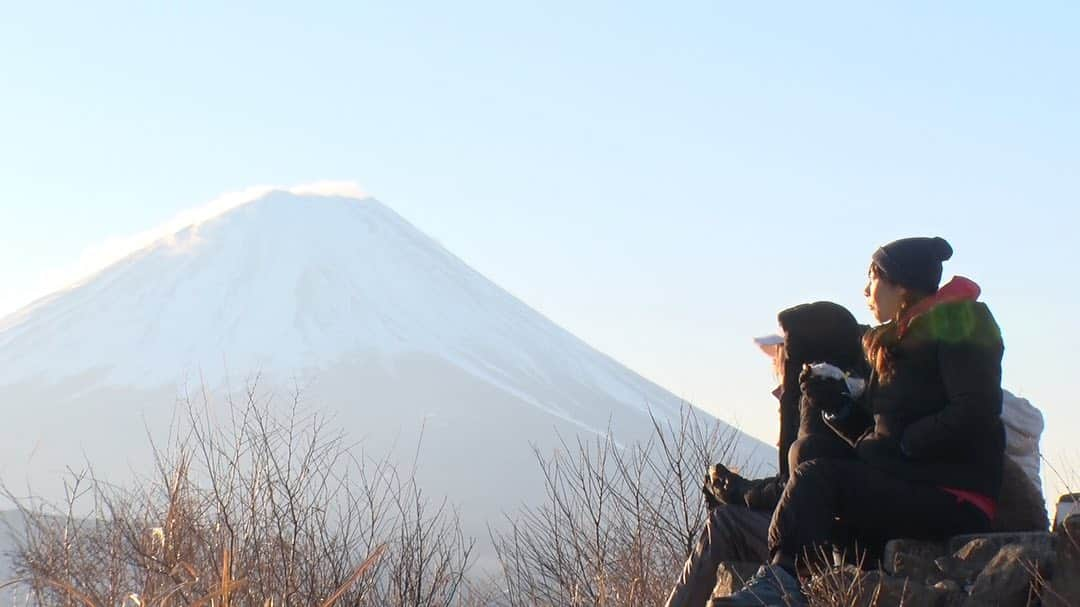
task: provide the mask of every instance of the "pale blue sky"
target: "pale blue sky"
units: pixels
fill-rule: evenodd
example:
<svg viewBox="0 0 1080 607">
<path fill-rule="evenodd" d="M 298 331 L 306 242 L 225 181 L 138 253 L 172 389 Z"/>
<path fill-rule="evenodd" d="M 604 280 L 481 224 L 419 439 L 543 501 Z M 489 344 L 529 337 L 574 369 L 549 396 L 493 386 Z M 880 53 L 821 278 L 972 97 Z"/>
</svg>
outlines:
<svg viewBox="0 0 1080 607">
<path fill-rule="evenodd" d="M 925 233 L 948 237 L 957 253 L 945 270 L 979 280 L 1007 339 L 1006 384 L 1042 405 L 1052 426 L 1048 450 L 1067 449 L 1062 427 L 1080 428 L 1073 342 L 1079 333 L 1076 252 L 1080 174 L 1080 10 L 1071 2 L 794 3 L 768 6 L 714 2 L 457 2 L 426 3 L 129 3 L 25 3 L 5 7 L 0 34 L 0 311 L 11 311 L 100 242 L 147 229 L 220 194 L 258 184 L 297 184 L 323 179 L 354 180 L 489 277 L 594 345 L 674 391 L 768 439 L 775 433 L 767 367 L 749 337 L 774 330 L 776 310 L 810 299 L 834 299 L 869 321 L 861 295 L 867 262 L 875 246 L 898 237 Z"/>
</svg>

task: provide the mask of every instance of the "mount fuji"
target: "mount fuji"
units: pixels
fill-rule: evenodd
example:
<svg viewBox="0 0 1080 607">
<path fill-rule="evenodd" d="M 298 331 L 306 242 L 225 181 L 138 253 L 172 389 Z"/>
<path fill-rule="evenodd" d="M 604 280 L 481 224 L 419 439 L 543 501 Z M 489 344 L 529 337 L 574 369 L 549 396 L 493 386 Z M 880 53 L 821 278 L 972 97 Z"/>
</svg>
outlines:
<svg viewBox="0 0 1080 607">
<path fill-rule="evenodd" d="M 417 474 L 430 495 L 444 493 L 460 508 L 466 528 L 484 535 L 483 524 L 543 491 L 531 445 L 554 447 L 560 437 L 612 433 L 619 442 L 648 436 L 653 416 L 662 421 L 679 418 L 682 400 L 596 350 L 495 285 L 373 198 L 296 194 L 282 190 L 267 193 L 220 214 L 172 233 L 76 284 L 0 320 L 0 398 L 8 418 L 0 429 L 0 478 L 16 487 L 28 479 L 37 493 L 47 495 L 64 469 L 92 461 L 96 474 L 123 481 L 131 470 L 149 467 L 146 433 L 166 426 L 179 392 L 194 384 L 220 390 L 258 374 L 263 386 L 303 386 L 305 401 L 330 413 L 347 435 L 371 450 L 409 444 L 423 434 Z M 744 434 L 736 453 L 745 462 L 766 463 L 776 454 L 772 448 Z"/>
</svg>

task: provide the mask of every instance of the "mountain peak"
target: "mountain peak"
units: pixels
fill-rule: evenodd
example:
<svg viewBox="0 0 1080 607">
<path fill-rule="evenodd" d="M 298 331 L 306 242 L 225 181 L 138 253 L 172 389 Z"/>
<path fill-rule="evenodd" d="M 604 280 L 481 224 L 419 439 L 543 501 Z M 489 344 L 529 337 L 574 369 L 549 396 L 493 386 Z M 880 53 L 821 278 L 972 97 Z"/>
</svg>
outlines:
<svg viewBox="0 0 1080 607">
<path fill-rule="evenodd" d="M 108 381 L 130 384 L 160 383 L 196 370 L 211 377 L 221 375 L 220 361 L 227 356 L 242 368 L 293 371 L 321 366 L 348 354 L 368 351 L 391 352 L 403 349 L 438 350 L 437 343 L 456 340 L 466 318 L 476 323 L 475 311 L 508 297 L 374 198 L 271 190 L 157 240 L 70 290 L 54 295 L 0 326 L 0 361 L 9 363 L 0 372 L 0 383 L 20 380 L 35 370 L 71 376 L 107 366 Z M 429 304 L 439 300 L 446 308 L 434 315 Z M 482 293 L 489 297 L 477 307 L 471 300 Z M 447 317 L 459 322 L 439 323 Z"/>
<path fill-rule="evenodd" d="M 534 464 L 531 443 L 546 449 L 576 432 L 634 440 L 653 432 L 653 421 L 678 423 L 682 400 L 592 348 L 495 285 L 382 204 L 369 197 L 267 189 L 174 230 L 73 287 L 39 302 L 0 324 L 0 398 L 13 416 L 0 432 L 4 445 L 27 459 L 0 464 L 0 473 L 50 475 L 86 458 L 110 479 L 135 462 L 153 462 L 152 456 L 131 446 L 130 437 L 142 431 L 166 431 L 177 389 L 191 387 L 218 395 L 258 374 L 260 386 L 288 394 L 296 385 L 352 437 L 393 449 L 402 431 L 439 459 L 426 475 L 425 489 L 445 492 L 472 517 L 477 533 L 519 499 L 534 499 L 543 480 L 521 472 Z M 736 461 L 761 461 L 770 449 L 748 438 L 737 445 Z"/>
<path fill-rule="evenodd" d="M 347 207 L 371 205 L 387 208 L 370 195 L 316 192 L 300 192 L 284 188 L 274 188 L 252 198 L 247 202 L 228 210 L 224 214 L 247 209 L 259 212 L 274 212 L 303 210 L 316 212 L 331 207 Z"/>
<path fill-rule="evenodd" d="M 191 223 L 174 232 L 165 234 L 151 245 L 170 247 L 177 243 L 199 238 L 205 231 L 214 232 L 224 227 L 228 229 L 266 230 L 281 236 L 289 234 L 317 238 L 325 236 L 326 229 L 338 232 L 367 223 L 377 218 L 397 224 L 403 221 L 392 210 L 372 197 L 324 193 L 299 193 L 285 189 L 271 189 L 247 200 L 224 209 L 220 212 Z"/>
<path fill-rule="evenodd" d="M 31 382 L 44 377 L 55 383 L 80 376 L 89 388 L 117 386 L 152 389 L 199 377 L 211 384 L 256 373 L 285 378 L 317 375 L 348 360 L 367 360 L 392 368 L 404 359 L 434 359 L 564 420 L 602 433 L 611 410 L 595 407 L 598 397 L 640 414 L 649 408 L 663 416 L 677 413 L 682 401 L 593 349 L 497 286 L 375 199 L 347 194 L 268 189 L 166 237 L 101 271 L 85 282 L 41 302 L 0 324 L 0 386 Z"/>
</svg>

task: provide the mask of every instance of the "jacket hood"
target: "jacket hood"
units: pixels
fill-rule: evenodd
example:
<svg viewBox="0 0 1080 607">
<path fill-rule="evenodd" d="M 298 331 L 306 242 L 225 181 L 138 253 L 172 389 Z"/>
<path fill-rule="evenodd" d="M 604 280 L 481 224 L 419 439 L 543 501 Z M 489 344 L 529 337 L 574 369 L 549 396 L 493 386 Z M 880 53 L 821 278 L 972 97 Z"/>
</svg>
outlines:
<svg viewBox="0 0 1080 607">
<path fill-rule="evenodd" d="M 854 317 L 846 308 L 835 303 L 822 301 L 794 306 L 779 313 L 778 321 L 784 332 L 787 360 L 800 368 L 804 363 L 828 362 L 846 370 L 852 370 L 860 365 L 864 358 L 860 340 L 863 330 Z"/>
<path fill-rule="evenodd" d="M 899 328 L 901 336 L 914 319 L 929 311 L 940 304 L 964 301 L 977 301 L 982 289 L 973 280 L 959 276 L 954 276 L 949 282 L 939 288 L 935 294 L 924 299 L 907 311 L 901 319 Z"/>
</svg>

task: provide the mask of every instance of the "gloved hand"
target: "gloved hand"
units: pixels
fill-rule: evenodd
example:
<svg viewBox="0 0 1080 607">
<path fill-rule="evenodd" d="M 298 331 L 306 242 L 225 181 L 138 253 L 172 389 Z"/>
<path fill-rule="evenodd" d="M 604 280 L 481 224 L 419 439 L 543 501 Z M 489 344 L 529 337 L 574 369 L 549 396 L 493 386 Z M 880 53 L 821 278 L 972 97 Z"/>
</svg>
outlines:
<svg viewBox="0 0 1080 607">
<path fill-rule="evenodd" d="M 844 374 L 837 369 L 837 373 L 818 373 L 809 365 L 804 365 L 799 378 L 800 386 L 803 396 L 804 406 L 808 405 L 830 414 L 836 414 L 854 401 Z"/>
<path fill-rule="evenodd" d="M 706 475 L 703 490 L 707 502 L 710 508 L 723 504 L 745 505 L 745 496 L 751 485 L 750 481 L 730 470 L 722 464 L 717 463 L 710 467 L 709 471 Z"/>
</svg>

